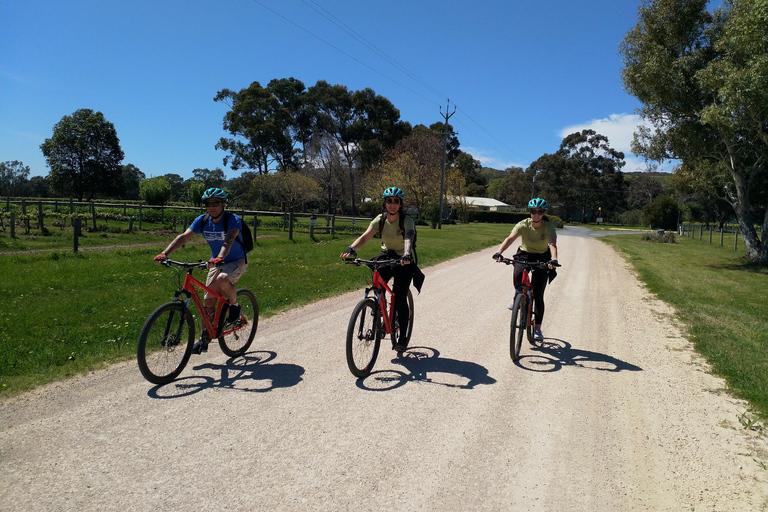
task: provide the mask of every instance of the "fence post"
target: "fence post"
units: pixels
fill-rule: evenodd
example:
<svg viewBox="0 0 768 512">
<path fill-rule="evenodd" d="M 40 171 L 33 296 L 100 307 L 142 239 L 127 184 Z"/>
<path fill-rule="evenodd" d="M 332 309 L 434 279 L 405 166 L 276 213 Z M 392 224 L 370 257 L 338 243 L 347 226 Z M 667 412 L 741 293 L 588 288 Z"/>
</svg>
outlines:
<svg viewBox="0 0 768 512">
<path fill-rule="evenodd" d="M 129 224 L 128 231 L 130 234 L 133 230 L 133 217 L 129 218 Z"/>
<path fill-rule="evenodd" d="M 15 229 L 16 217 L 16 213 L 15 211 L 11 211 L 10 216 L 10 234 L 11 238 L 15 238 Z"/>
<path fill-rule="evenodd" d="M 289 224 L 288 228 L 289 232 L 289 240 L 293 241 L 293 209 L 290 209 L 288 216 L 288 224 Z"/>
<path fill-rule="evenodd" d="M 78 251 L 78 242 L 79 238 L 80 230 L 81 219 L 79 217 L 75 217 L 73 220 L 74 224 L 74 232 L 73 243 L 74 247 L 73 250 L 76 254 Z"/>
<path fill-rule="evenodd" d="M 334 235 L 335 235 L 335 215 L 332 215 L 331 218 L 331 234 Z"/>
<path fill-rule="evenodd" d="M 54 203 L 54 208 L 56 213 L 58 213 L 58 200 L 55 200 Z"/>
<path fill-rule="evenodd" d="M 700 225 L 699 241 L 700 240 L 701 242 L 703 235 L 703 230 L 704 226 L 702 225 Z"/>
<path fill-rule="evenodd" d="M 316 223 L 316 217 L 314 213 L 313 213 L 310 218 L 310 222 L 309 233 L 311 239 L 314 240 L 314 230 Z"/>
<path fill-rule="evenodd" d="M 127 205 L 124 201 L 124 217 L 127 213 Z"/>
<path fill-rule="evenodd" d="M 252 237 L 254 241 L 254 243 L 256 243 L 257 237 L 257 216 L 258 215 L 254 214 L 253 219 L 253 228 Z"/>
<path fill-rule="evenodd" d="M 139 204 L 139 228 L 138 228 L 141 232 L 142 228 L 142 206 L 143 205 Z"/>
<path fill-rule="evenodd" d="M 95 205 L 92 201 L 91 203 L 91 207 L 93 223 L 93 228 L 95 232 L 96 229 L 96 216 Z"/>
<path fill-rule="evenodd" d="M 709 243 L 711 246 L 712 242 L 712 234 L 713 230 L 711 224 L 709 227 Z"/>
<path fill-rule="evenodd" d="M 38 209 L 39 225 L 39 229 L 42 230 L 44 229 L 44 223 L 43 210 L 42 199 L 38 204 Z"/>
</svg>

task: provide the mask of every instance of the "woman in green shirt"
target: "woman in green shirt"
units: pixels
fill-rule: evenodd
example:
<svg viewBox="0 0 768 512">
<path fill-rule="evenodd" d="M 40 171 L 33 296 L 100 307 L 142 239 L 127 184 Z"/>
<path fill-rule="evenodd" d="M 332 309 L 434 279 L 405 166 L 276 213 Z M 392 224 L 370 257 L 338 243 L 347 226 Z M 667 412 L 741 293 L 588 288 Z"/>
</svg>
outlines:
<svg viewBox="0 0 768 512">
<path fill-rule="evenodd" d="M 365 245 L 376 233 L 380 233 L 382 254 L 373 259 L 400 259 L 401 266 L 392 268 L 384 268 L 379 271 L 385 282 L 394 277 L 393 291 L 395 295 L 395 309 L 400 327 L 400 336 L 398 342 L 392 347 L 399 352 L 406 350 L 409 340 L 404 333 L 408 333 L 409 311 L 407 300 L 407 294 L 413 278 L 414 267 L 411 256 L 412 247 L 415 234 L 414 220 L 403 212 L 404 191 L 397 187 L 389 187 L 383 193 L 383 200 L 382 213 L 372 220 L 366 231 L 341 254 L 342 259 L 351 255 L 356 256 L 356 250 Z"/>
<path fill-rule="evenodd" d="M 502 254 L 517 238 L 521 238 L 521 245 L 516 255 L 518 259 L 531 262 L 549 262 L 549 269 L 534 270 L 531 281 L 534 297 L 535 320 L 539 323 L 535 325 L 534 338 L 543 339 L 541 328 L 545 307 L 543 296 L 547 284 L 549 280 L 549 272 L 554 271 L 558 259 L 556 227 L 544 214 L 548 206 L 547 201 L 541 198 L 534 198 L 527 203 L 532 217 L 516 224 L 511 233 L 502 243 L 498 252 L 494 254 L 493 258 L 500 262 L 502 258 Z M 516 290 L 520 287 L 522 281 L 523 267 L 515 264 L 514 271 L 514 285 Z M 512 302 L 508 307 L 512 310 Z"/>
</svg>

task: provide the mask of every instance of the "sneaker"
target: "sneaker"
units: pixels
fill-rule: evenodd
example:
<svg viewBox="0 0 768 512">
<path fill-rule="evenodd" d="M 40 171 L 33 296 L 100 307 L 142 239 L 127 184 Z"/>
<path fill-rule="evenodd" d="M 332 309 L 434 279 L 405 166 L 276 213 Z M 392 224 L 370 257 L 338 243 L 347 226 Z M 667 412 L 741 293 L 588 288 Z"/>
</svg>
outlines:
<svg viewBox="0 0 768 512">
<path fill-rule="evenodd" d="M 393 347 L 394 350 L 398 352 L 403 352 L 408 348 L 400 343 L 396 343 Z"/>
<path fill-rule="evenodd" d="M 545 339 L 544 338 L 543 334 L 540 328 L 534 328 L 534 333 L 533 335 L 534 339 L 541 340 Z"/>
<path fill-rule="evenodd" d="M 242 310 L 241 306 L 239 304 L 234 306 L 230 306 L 228 315 L 227 319 L 227 323 L 234 323 L 238 321 L 240 317 Z"/>
<path fill-rule="evenodd" d="M 202 337 L 193 345 L 192 352 L 194 354 L 200 354 L 203 352 L 207 352 L 208 348 L 209 340 L 203 337 Z"/>
<path fill-rule="evenodd" d="M 514 310 L 514 298 L 512 301 L 508 303 L 507 308 L 510 310 Z"/>
</svg>

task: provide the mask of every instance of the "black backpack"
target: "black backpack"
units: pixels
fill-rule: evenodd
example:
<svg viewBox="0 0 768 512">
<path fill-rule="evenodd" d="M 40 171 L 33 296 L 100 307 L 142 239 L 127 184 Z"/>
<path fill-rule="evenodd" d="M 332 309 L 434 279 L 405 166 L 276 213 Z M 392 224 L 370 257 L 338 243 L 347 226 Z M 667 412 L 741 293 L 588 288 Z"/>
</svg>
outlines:
<svg viewBox="0 0 768 512">
<path fill-rule="evenodd" d="M 236 241 L 240 243 L 246 253 L 250 252 L 254 249 L 254 244 L 251 231 L 247 223 L 241 218 L 241 225 L 240 236 L 236 237 Z M 224 214 L 223 225 L 225 234 L 228 230 L 228 223 L 231 213 L 225 210 Z M 207 213 L 202 221 L 202 225 L 205 225 L 211 216 Z"/>
</svg>

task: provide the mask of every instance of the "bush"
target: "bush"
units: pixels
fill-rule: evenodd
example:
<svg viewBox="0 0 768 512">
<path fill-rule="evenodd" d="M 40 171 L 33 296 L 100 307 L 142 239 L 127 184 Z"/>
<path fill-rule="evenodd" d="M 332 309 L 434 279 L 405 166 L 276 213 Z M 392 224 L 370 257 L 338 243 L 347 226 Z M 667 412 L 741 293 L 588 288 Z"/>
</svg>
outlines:
<svg viewBox="0 0 768 512">
<path fill-rule="evenodd" d="M 659 196 L 643 208 L 643 223 L 653 228 L 659 228 L 667 230 L 676 230 L 680 211 L 677 202 L 670 196 Z"/>
<path fill-rule="evenodd" d="M 141 182 L 140 195 L 147 204 L 160 206 L 165 204 L 169 199 L 171 195 L 171 186 L 167 179 L 163 177 L 154 177 Z"/>
</svg>

